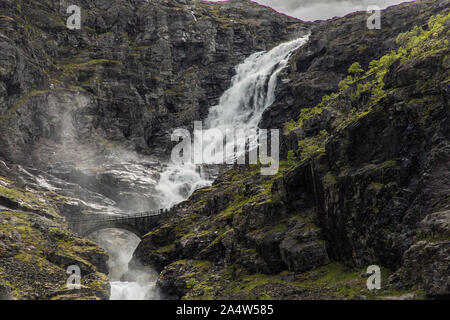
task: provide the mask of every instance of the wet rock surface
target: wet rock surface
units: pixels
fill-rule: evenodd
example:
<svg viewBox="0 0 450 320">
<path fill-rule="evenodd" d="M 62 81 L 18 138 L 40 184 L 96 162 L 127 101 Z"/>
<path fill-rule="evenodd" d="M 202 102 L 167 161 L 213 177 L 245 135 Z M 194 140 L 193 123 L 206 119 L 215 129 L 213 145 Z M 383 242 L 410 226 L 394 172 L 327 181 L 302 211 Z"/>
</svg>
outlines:
<svg viewBox="0 0 450 320">
<path fill-rule="evenodd" d="M 214 4 L 201 1 L 80 1 L 76 4 L 83 8 L 81 30 L 70 30 L 65 26 L 67 3 L 50 1 L 26 2 L 18 7 L 14 1 L 4 1 L 2 5 L 1 27 L 6 32 L 0 43 L 4 57 L 0 63 L 1 81 L 0 127 L 5 136 L 0 141 L 0 155 L 8 165 L 7 176 L 41 188 L 56 190 L 63 195 L 76 198 L 78 203 L 67 204 L 63 214 L 76 215 L 76 205 L 85 213 L 121 213 L 141 211 L 158 208 L 161 204 L 154 186 L 172 145 L 170 135 L 173 129 L 181 126 L 192 127 L 193 120 L 203 119 L 222 93 L 228 87 L 236 65 L 254 52 L 269 49 L 282 42 L 304 35 L 307 31 L 307 24 L 247 1 L 237 0 Z"/>
<path fill-rule="evenodd" d="M 9 211 L 1 211 L 0 222 L 0 299 L 40 300 L 45 299 L 57 300 L 90 299 L 109 299 L 109 284 L 107 276 L 107 254 L 94 243 L 80 238 L 69 232 L 63 223 L 44 218 L 33 212 Z M 79 266 L 81 273 L 80 288 L 75 290 L 68 288 L 67 283 L 69 276 L 66 269 L 74 265 Z"/>
<path fill-rule="evenodd" d="M 36 214 L 61 223 L 60 228 L 66 229 L 61 217 L 71 219 L 102 214 L 124 214 L 155 209 L 161 207 L 160 196 L 155 187 L 171 146 L 170 135 L 172 129 L 181 126 L 192 127 L 192 121 L 203 119 L 229 84 L 236 65 L 252 53 L 270 48 L 306 33 L 306 24 L 247 1 L 235 1 L 214 4 L 201 1 L 166 0 L 150 1 L 79 1 L 75 3 L 47 1 L 24 1 L 20 3 L 10 0 L 0 3 L 0 131 L 0 175 L 2 183 L 0 193 L 0 208 L 23 211 L 27 214 Z M 95 273 L 90 264 L 98 266 L 98 272 L 106 273 L 104 257 L 92 256 L 68 257 L 59 253 L 50 253 L 45 259 L 59 268 L 69 263 L 81 263 L 84 272 Z M 1 285 L 2 298 L 76 298 L 68 292 L 51 294 L 46 290 L 28 294 Z M 82 8 L 82 30 L 70 30 L 66 27 L 67 7 L 74 4 Z M 21 265 L 17 259 L 3 271 L 7 283 L 14 284 L 18 279 L 7 278 Z M 85 298 L 90 295 L 103 299 L 109 297 L 106 287 L 98 294 L 83 292 L 78 298 Z M 23 272 L 34 277 L 38 270 L 23 267 Z M 19 242 L 18 234 L 11 234 L 12 241 Z M 58 276 L 54 283 L 57 288 L 63 278 Z M 98 282 L 105 285 L 104 277 Z"/>
<path fill-rule="evenodd" d="M 357 14 L 316 25 L 312 30 L 311 41 L 296 52 L 284 74 L 277 100 L 262 119 L 261 126 L 286 125 L 282 154 L 286 157 L 278 176 L 266 178 L 259 175 L 257 167 L 235 168 L 219 178 L 212 187 L 197 191 L 189 200 L 172 209 L 176 216 L 163 227 L 147 235 L 136 251 L 134 259 L 162 270 L 159 281 L 161 287 L 180 298 L 262 298 L 266 297 L 316 299 L 391 299 L 448 298 L 449 273 L 448 265 L 448 187 L 449 183 L 448 46 L 444 30 L 448 27 L 448 2 L 421 1 L 385 10 L 387 32 L 368 31 L 365 27 L 365 14 Z M 375 293 L 368 291 L 361 276 L 369 265 L 381 265 L 385 287 Z M 429 18 L 440 13 L 442 27 L 438 33 Z M 413 51 L 406 40 L 420 38 L 417 51 Z M 354 62 L 359 62 L 359 71 L 351 71 Z M 163 236 L 163 230 L 169 230 L 170 237 Z M 414 28 L 415 24 L 423 27 L 423 31 Z M 183 250 L 186 243 L 190 244 L 188 251 Z M 417 19 L 409 20 L 414 12 Z"/>
<path fill-rule="evenodd" d="M 280 77 L 275 103 L 265 112 L 260 126 L 287 129 L 282 139 L 280 172 L 274 176 L 261 176 L 259 166 L 222 168 L 213 186 L 197 190 L 188 200 L 174 207 L 165 223 L 145 236 L 135 252 L 129 268 L 151 267 L 160 272 L 158 283 L 163 293 L 175 298 L 273 299 L 370 299 L 449 298 L 449 183 L 448 46 L 441 30 L 416 42 L 421 54 L 413 50 L 370 64 L 402 46 L 396 36 L 419 26 L 430 30 L 429 17 L 448 13 L 449 1 L 419 1 L 387 9 L 383 14 L 383 30 L 367 30 L 365 12 L 309 25 L 247 1 L 237 0 L 215 4 L 189 0 L 77 1 L 83 9 L 82 30 L 70 32 L 65 25 L 67 2 L 25 1 L 18 7 L 14 0 L 1 1 L 0 30 L 0 201 L 0 214 L 0 298 L 13 299 L 108 299 L 109 292 L 106 274 L 107 255 L 93 243 L 69 233 L 63 219 L 98 214 L 121 214 L 158 208 L 161 198 L 154 186 L 171 147 L 170 134 L 174 127 L 191 127 L 193 120 L 202 120 L 231 82 L 235 66 L 251 54 L 311 32 L 310 42 L 296 51 Z M 75 294 L 64 288 L 67 264 L 79 264 L 84 275 L 83 289 Z M 370 264 L 381 265 L 385 287 L 376 292 L 368 292 L 363 274 Z M 361 70 L 348 72 L 353 63 L 359 62 Z"/>
<path fill-rule="evenodd" d="M 277 89 L 277 100 L 264 114 L 259 126 L 270 128 L 283 128 L 285 122 L 298 117 L 302 108 L 311 108 L 320 103 L 323 96 L 328 95 L 338 90 L 338 83 L 347 76 L 347 69 L 356 61 L 366 68 L 372 60 L 378 59 L 386 53 L 399 47 L 395 40 L 398 34 L 409 30 L 415 26 L 424 26 L 432 15 L 439 13 L 448 6 L 448 1 L 419 1 L 411 6 L 392 6 L 383 11 L 382 20 L 382 30 L 368 30 L 367 25 L 368 14 L 355 13 L 347 15 L 344 19 L 336 19 L 314 24 L 309 42 L 297 51 L 290 61 L 290 65 L 282 72 L 280 84 Z"/>
</svg>

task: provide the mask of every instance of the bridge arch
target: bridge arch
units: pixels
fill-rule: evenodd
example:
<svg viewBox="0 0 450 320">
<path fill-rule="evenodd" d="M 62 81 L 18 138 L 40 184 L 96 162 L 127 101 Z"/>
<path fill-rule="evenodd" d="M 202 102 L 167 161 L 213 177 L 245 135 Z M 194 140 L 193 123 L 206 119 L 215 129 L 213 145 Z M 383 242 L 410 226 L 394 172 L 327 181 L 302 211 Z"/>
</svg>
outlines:
<svg viewBox="0 0 450 320">
<path fill-rule="evenodd" d="M 142 239 L 144 235 L 159 226 L 166 213 L 168 212 L 160 210 L 158 211 L 153 211 L 141 213 L 117 216 L 112 216 L 106 215 L 88 218 L 76 219 L 68 221 L 70 227 L 73 231 L 81 236 L 86 236 L 96 231 L 104 229 L 120 229 L 128 231 L 134 234 L 139 238 Z"/>
<path fill-rule="evenodd" d="M 108 224 L 110 223 L 104 223 L 106 224 L 101 224 L 93 226 L 84 230 L 80 233 L 81 236 L 86 237 L 93 233 L 97 231 L 108 229 L 116 229 L 125 230 L 132 233 L 142 240 L 142 239 L 145 234 L 141 234 L 137 229 L 125 223 L 114 223 L 114 225 Z"/>
</svg>

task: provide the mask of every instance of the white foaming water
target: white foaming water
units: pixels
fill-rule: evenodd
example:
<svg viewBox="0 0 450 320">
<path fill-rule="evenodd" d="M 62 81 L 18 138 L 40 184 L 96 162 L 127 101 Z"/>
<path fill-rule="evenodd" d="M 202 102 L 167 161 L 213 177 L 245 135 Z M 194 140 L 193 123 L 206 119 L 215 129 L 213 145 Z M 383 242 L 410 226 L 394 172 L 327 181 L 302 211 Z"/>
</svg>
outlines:
<svg viewBox="0 0 450 320">
<path fill-rule="evenodd" d="M 301 38 L 282 44 L 267 52 L 259 52 L 252 55 L 236 68 L 236 74 L 233 78 L 231 86 L 221 97 L 218 105 L 211 108 L 209 115 L 205 122 L 203 145 L 202 150 L 193 150 L 198 154 L 207 149 L 214 150 L 217 144 L 223 144 L 223 138 L 213 134 L 208 134 L 208 131 L 218 129 L 225 135 L 226 132 L 239 132 L 244 134 L 237 138 L 238 140 L 244 136 L 249 139 L 250 146 L 254 148 L 257 138 L 254 134 L 266 108 L 273 104 L 275 97 L 275 90 L 279 73 L 285 68 L 292 53 L 308 41 L 309 35 Z M 202 167 L 191 163 L 180 165 L 171 164 L 161 175 L 160 180 L 156 189 L 160 191 L 162 207 L 169 208 L 178 203 L 187 199 L 196 189 L 213 184 L 211 179 L 202 172 Z M 233 155 L 234 159 L 241 155 Z M 224 154 L 218 156 L 224 159 Z M 227 146 L 223 150 L 228 150 Z"/>
<path fill-rule="evenodd" d="M 110 281 L 111 289 L 111 293 L 110 300 L 145 300 L 146 291 L 139 283 L 135 282 Z"/>
<path fill-rule="evenodd" d="M 160 298 L 154 291 L 155 283 L 145 283 L 133 282 L 111 281 L 111 293 L 110 300 L 156 300 Z"/>
<path fill-rule="evenodd" d="M 205 159 L 208 155 L 202 152 L 207 149 L 214 150 L 216 145 L 223 144 L 223 137 L 212 134 L 212 130 L 218 129 L 222 133 L 239 131 L 240 136 L 236 139 L 249 139 L 250 148 L 255 147 L 258 140 L 255 133 L 264 111 L 268 107 L 273 104 L 275 97 L 275 90 L 279 73 L 285 68 L 292 53 L 298 48 L 307 42 L 309 35 L 280 45 L 268 52 L 260 52 L 252 55 L 236 68 L 236 74 L 233 78 L 231 86 L 221 97 L 218 105 L 211 108 L 208 118 L 205 120 L 202 138 L 203 146 L 200 151 L 193 147 L 196 159 L 199 155 Z M 212 184 L 214 173 L 211 169 L 201 165 L 197 165 L 193 162 L 180 165 L 171 164 L 162 172 L 156 189 L 160 194 L 160 207 L 169 208 L 187 199 L 195 190 Z M 138 277 L 137 281 L 132 282 L 118 281 L 111 281 L 111 300 L 137 300 L 156 299 L 160 298 L 154 282 L 147 279 L 142 279 Z M 227 152 L 229 146 L 224 146 L 223 150 Z M 224 160 L 224 154 L 217 155 Z M 237 158 L 241 154 L 237 154 L 232 157 Z M 128 261 L 131 256 L 123 261 Z"/>
<path fill-rule="evenodd" d="M 161 202 L 162 207 L 167 209 L 185 200 L 196 190 L 206 186 L 211 185 L 211 181 L 204 178 L 205 175 L 202 172 L 202 168 L 190 163 L 178 166 L 173 165 L 168 167 L 161 175 L 160 180 L 156 189 L 162 193 Z"/>
<path fill-rule="evenodd" d="M 150 268 L 134 268 L 131 272 L 128 268 L 128 264 L 132 257 L 133 253 L 140 242 L 139 238 L 130 232 L 118 229 L 103 229 L 91 234 L 90 238 L 99 244 L 103 249 L 107 251 L 109 255 L 109 259 L 108 263 L 111 292 L 110 300 L 156 300 L 160 299 L 159 289 L 155 286 L 158 276 L 157 272 Z"/>
<path fill-rule="evenodd" d="M 259 122 L 265 109 L 271 105 L 275 99 L 275 90 L 279 73 L 285 68 L 292 53 L 307 41 L 308 37 L 304 37 L 280 45 L 268 52 L 260 52 L 252 55 L 236 68 L 237 74 L 233 77 L 231 87 L 224 93 L 220 99 L 219 104 L 211 108 L 209 115 L 205 122 L 207 128 L 215 128 L 225 132 L 228 128 L 232 130 L 241 129 L 248 130 L 257 128 Z"/>
</svg>

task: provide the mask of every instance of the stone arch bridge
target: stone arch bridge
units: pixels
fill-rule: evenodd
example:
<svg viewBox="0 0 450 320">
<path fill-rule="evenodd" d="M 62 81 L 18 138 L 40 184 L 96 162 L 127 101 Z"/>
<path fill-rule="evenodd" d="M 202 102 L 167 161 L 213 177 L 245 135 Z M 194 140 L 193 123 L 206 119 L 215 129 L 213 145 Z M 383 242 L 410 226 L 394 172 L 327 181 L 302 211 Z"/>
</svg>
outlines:
<svg viewBox="0 0 450 320">
<path fill-rule="evenodd" d="M 83 218 L 67 220 L 70 229 L 79 235 L 84 237 L 96 231 L 111 228 L 123 229 L 131 232 L 142 239 L 144 235 L 151 231 L 160 225 L 166 212 L 168 211 L 161 210 L 157 211 L 152 211 L 139 213 L 135 213 L 128 215 L 100 215 L 87 218 Z"/>
</svg>

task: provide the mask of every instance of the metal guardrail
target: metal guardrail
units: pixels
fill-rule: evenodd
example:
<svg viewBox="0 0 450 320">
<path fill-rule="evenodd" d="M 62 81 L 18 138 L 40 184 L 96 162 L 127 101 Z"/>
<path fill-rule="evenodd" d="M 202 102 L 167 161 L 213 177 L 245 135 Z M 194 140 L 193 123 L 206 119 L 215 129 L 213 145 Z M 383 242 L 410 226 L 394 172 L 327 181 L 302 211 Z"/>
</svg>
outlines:
<svg viewBox="0 0 450 320">
<path fill-rule="evenodd" d="M 87 222 L 85 223 L 112 221 L 119 221 L 139 218 L 156 216 L 160 215 L 165 212 L 168 212 L 168 210 L 162 209 L 160 210 L 152 211 L 136 213 L 131 214 L 127 215 L 103 215 L 103 217 L 97 216 L 75 219 L 71 219 L 65 220 L 69 223 L 78 223 Z"/>
</svg>

